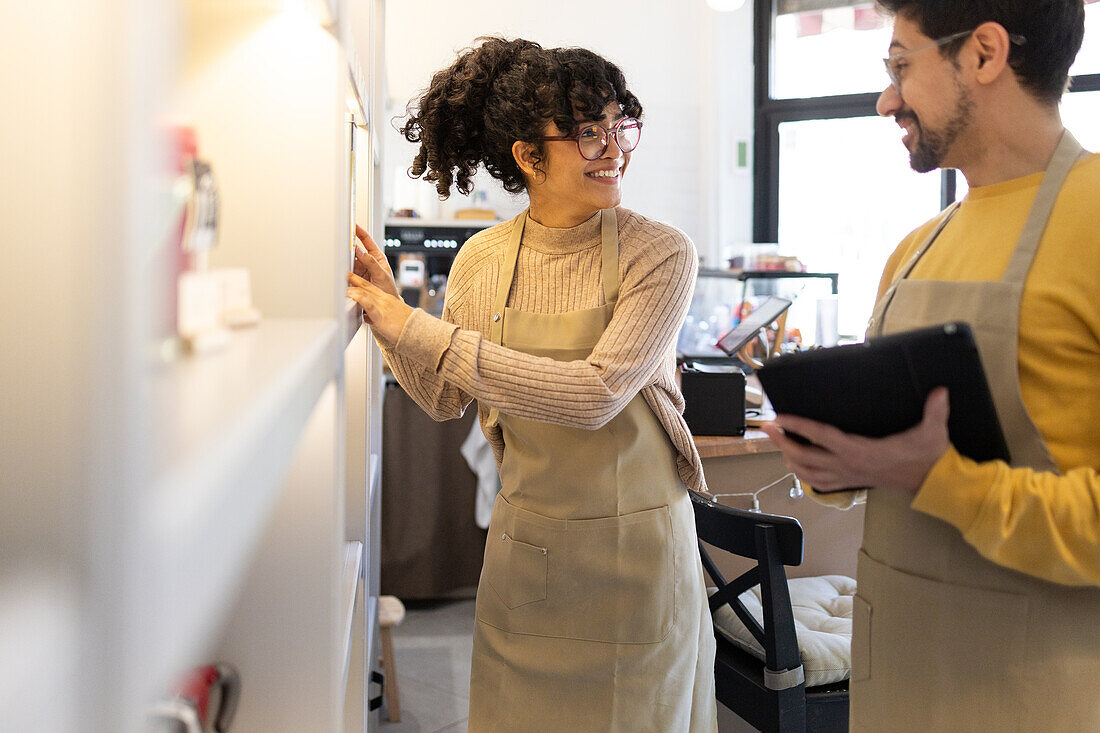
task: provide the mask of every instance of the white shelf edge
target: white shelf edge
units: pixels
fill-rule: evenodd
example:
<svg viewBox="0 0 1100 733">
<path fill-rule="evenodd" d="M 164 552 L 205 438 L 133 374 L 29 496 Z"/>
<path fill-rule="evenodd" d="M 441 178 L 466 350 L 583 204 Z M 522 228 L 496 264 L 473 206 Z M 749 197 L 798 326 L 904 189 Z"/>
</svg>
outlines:
<svg viewBox="0 0 1100 733">
<path fill-rule="evenodd" d="M 155 474 L 140 526 L 142 533 L 131 550 L 136 556 L 133 607 L 141 610 L 149 637 L 140 641 L 156 650 L 146 656 L 155 666 L 144 675 L 154 694 L 208 641 L 251 558 L 252 552 L 282 487 L 282 478 L 294 455 L 294 447 L 323 390 L 337 372 L 337 323 L 331 319 L 269 319 L 252 331 L 239 333 L 225 351 L 182 361 L 156 379 L 157 405 L 171 421 L 174 409 L 186 413 L 191 401 L 202 401 L 183 433 L 174 458 Z M 170 586 L 164 585 L 164 577 L 174 578 Z"/>
<path fill-rule="evenodd" d="M 357 334 L 359 330 L 363 325 L 362 313 L 362 309 L 359 304 L 349 298 L 346 302 L 343 324 L 344 323 L 343 345 L 345 349 L 348 347 Z"/>
<path fill-rule="evenodd" d="M 364 95 L 362 78 L 362 74 L 359 68 L 358 60 L 353 51 L 349 51 L 347 55 L 348 67 L 348 81 L 351 87 L 359 118 L 357 125 L 362 128 L 367 129 L 369 125 L 369 119 L 364 102 Z"/>
<path fill-rule="evenodd" d="M 344 646 L 343 653 L 343 689 L 347 687 L 355 629 L 354 622 L 355 611 L 362 572 L 363 554 L 363 544 L 357 541 L 345 542 L 342 578 L 343 602 L 341 609 L 344 613 L 343 626 L 342 626 Z"/>
<path fill-rule="evenodd" d="M 368 677 L 369 681 L 371 674 L 379 665 L 377 657 L 378 653 L 375 648 L 375 643 L 378 632 L 378 598 L 373 596 L 367 596 L 366 632 L 365 645 L 367 655 Z"/>
<path fill-rule="evenodd" d="M 367 485 L 367 497 L 366 506 L 373 507 L 373 500 L 375 492 L 380 480 L 381 466 L 378 454 L 372 452 L 369 458 Z"/>
</svg>

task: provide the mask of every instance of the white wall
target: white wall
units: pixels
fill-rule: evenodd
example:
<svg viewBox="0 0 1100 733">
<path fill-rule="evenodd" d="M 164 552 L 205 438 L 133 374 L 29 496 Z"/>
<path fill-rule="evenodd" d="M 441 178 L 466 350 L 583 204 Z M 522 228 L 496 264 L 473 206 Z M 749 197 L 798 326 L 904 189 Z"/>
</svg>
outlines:
<svg viewBox="0 0 1100 733">
<path fill-rule="evenodd" d="M 646 111 L 643 139 L 624 184 L 624 206 L 683 229 L 693 239 L 709 266 L 715 264 L 721 249 L 734 241 L 747 241 L 751 232 L 751 168 L 735 170 L 736 139 L 751 143 L 752 105 L 752 3 L 733 13 L 715 13 L 701 0 L 636 0 L 625 5 L 576 0 L 537 3 L 502 0 L 392 0 L 387 4 L 386 59 L 389 97 L 394 115 L 403 114 L 406 103 L 427 85 L 432 73 L 452 63 L 458 51 L 483 34 L 527 38 L 548 46 L 584 46 L 619 64 Z M 416 207 L 426 217 L 445 216 L 472 204 L 457 193 L 441 205 L 429 183 L 410 181 L 405 173 L 417 149 L 394 132 L 392 122 L 384 131 L 388 167 L 386 201 L 388 208 Z M 525 198 L 508 196 L 489 176 L 480 175 L 476 184 L 501 216 L 511 216 L 525 206 Z"/>
</svg>

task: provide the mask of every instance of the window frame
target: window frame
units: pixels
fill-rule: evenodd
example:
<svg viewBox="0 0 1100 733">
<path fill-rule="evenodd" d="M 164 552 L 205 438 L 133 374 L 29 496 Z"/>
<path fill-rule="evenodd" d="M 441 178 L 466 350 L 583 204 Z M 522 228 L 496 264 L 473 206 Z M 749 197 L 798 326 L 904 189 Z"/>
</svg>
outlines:
<svg viewBox="0 0 1100 733">
<path fill-rule="evenodd" d="M 836 95 L 810 98 L 775 99 L 771 97 L 770 85 L 772 66 L 772 27 L 779 0 L 754 0 L 754 100 L 753 185 L 753 241 L 760 243 L 777 242 L 779 229 L 779 125 L 785 122 L 876 116 L 875 108 L 880 92 Z M 956 170 L 943 168 L 940 172 L 941 180 L 940 210 L 956 199 Z M 1100 73 L 1072 77 L 1069 94 L 1100 91 Z"/>
</svg>

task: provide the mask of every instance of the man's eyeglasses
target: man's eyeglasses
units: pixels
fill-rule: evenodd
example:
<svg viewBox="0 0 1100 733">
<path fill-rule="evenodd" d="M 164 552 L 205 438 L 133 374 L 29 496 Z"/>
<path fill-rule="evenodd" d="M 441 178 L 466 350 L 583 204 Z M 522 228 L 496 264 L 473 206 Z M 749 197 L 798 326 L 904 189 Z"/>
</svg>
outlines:
<svg viewBox="0 0 1100 733">
<path fill-rule="evenodd" d="M 624 154 L 633 151 L 640 141 L 642 122 L 631 117 L 625 117 L 616 122 L 609 130 L 596 123 L 582 125 L 576 135 L 568 136 L 547 136 L 538 138 L 542 141 L 575 141 L 581 156 L 590 161 L 598 159 L 605 153 L 613 136 L 618 147 Z"/>
<path fill-rule="evenodd" d="M 901 90 L 900 72 L 902 68 L 901 60 L 910 55 L 929 48 L 940 47 L 958 39 L 971 35 L 975 30 L 967 30 L 936 39 L 927 44 L 895 54 L 883 59 L 887 74 L 893 87 L 897 90 Z M 1027 42 L 1024 36 L 1017 34 L 1009 34 L 1009 41 L 1016 45 L 1022 45 Z"/>
</svg>

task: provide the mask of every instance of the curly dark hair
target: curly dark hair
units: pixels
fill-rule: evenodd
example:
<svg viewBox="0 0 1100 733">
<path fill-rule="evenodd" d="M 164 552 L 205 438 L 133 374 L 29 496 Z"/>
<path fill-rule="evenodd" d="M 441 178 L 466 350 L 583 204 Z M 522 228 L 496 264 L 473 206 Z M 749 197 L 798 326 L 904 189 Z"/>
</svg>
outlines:
<svg viewBox="0 0 1100 733">
<path fill-rule="evenodd" d="M 1031 92 L 1034 97 L 1047 104 L 1057 104 L 1067 86 L 1068 72 L 1082 44 L 1084 29 L 1084 0 L 876 0 L 879 7 L 891 15 L 901 15 L 917 23 L 922 33 L 932 38 L 940 38 L 955 33 L 970 30 L 985 22 L 992 21 L 1000 24 L 1011 34 L 1019 34 L 1026 39 L 1022 45 L 1013 44 L 1007 61 L 1023 87 Z M 955 58 L 965 38 L 942 46 L 941 53 L 947 58 Z"/>
<path fill-rule="evenodd" d="M 482 37 L 474 41 L 480 44 L 462 51 L 455 63 L 434 75 L 427 90 L 410 103 L 407 117 L 400 131 L 408 141 L 421 144 L 408 175 L 434 182 L 441 199 L 449 197 L 452 185 L 465 195 L 473 189 L 471 179 L 480 164 L 511 193 L 518 193 L 526 189 L 525 177 L 513 158 L 512 146 L 517 140 L 536 144 L 536 166 L 542 161 L 543 147 L 540 141 L 546 123 L 551 120 L 565 134 L 575 134 L 579 126 L 576 115 L 586 120 L 598 120 L 609 102 L 618 102 L 627 116 L 641 119 L 642 107 L 636 96 L 628 90 L 621 69 L 597 54 L 581 48 L 546 49 L 531 40 Z"/>
</svg>

